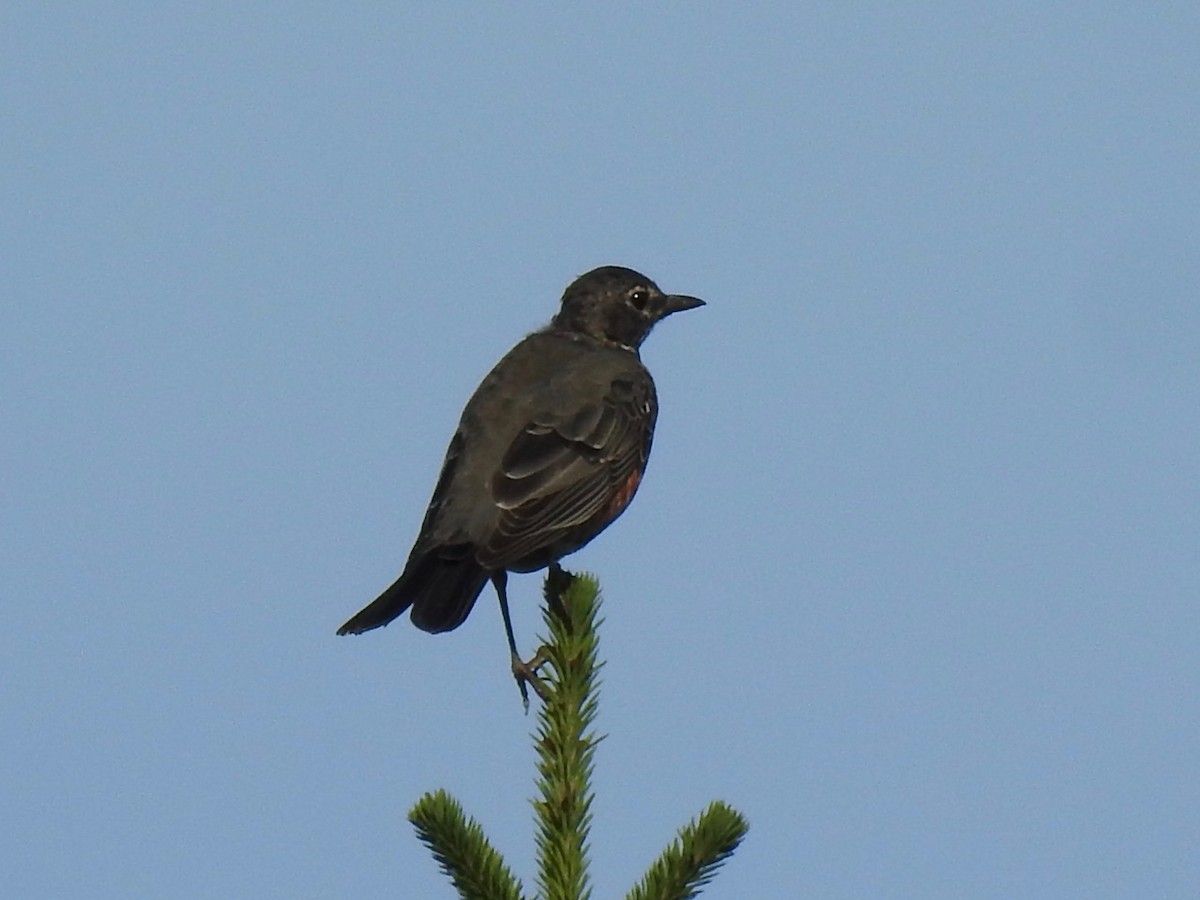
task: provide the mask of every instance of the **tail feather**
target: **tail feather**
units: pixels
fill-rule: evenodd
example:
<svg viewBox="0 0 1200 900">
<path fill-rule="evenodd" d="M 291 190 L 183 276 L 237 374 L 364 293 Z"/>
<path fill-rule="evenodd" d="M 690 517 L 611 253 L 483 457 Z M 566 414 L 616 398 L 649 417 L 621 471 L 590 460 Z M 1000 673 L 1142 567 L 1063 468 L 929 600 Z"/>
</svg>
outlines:
<svg viewBox="0 0 1200 900">
<path fill-rule="evenodd" d="M 451 562 L 442 561 L 430 575 L 429 587 L 423 591 L 415 598 L 411 618 L 414 625 L 427 632 L 436 633 L 453 630 L 465 621 L 489 578 L 489 572 L 472 559 Z"/>
<path fill-rule="evenodd" d="M 467 617 L 489 577 L 489 573 L 475 561 L 473 554 L 446 553 L 444 547 L 442 552 L 432 551 L 410 561 L 402 575 L 376 599 L 339 628 L 338 635 L 359 634 L 388 624 L 412 607 L 411 617 L 414 625 L 428 632 L 444 632 L 458 627 Z"/>
</svg>

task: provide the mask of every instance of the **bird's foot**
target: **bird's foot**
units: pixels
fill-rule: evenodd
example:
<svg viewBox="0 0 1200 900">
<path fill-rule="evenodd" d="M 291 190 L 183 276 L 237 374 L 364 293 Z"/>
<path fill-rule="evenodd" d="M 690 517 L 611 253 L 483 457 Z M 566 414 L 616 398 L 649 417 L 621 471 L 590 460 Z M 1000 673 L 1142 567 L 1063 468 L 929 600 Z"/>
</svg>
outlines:
<svg viewBox="0 0 1200 900">
<path fill-rule="evenodd" d="M 549 648 L 543 645 L 529 661 L 523 661 L 514 653 L 511 658 L 511 669 L 521 694 L 525 711 L 528 712 L 529 704 L 527 685 L 531 685 L 543 703 L 549 699 L 549 693 L 538 674 L 539 670 L 549 660 Z"/>
</svg>

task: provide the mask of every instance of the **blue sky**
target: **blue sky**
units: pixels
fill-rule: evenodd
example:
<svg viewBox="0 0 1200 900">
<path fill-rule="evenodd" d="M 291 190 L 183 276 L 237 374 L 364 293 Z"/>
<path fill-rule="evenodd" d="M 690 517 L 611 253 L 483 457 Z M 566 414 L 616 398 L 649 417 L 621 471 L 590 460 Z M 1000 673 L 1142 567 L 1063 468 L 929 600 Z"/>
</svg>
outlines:
<svg viewBox="0 0 1200 900">
<path fill-rule="evenodd" d="M 568 564 L 597 573 L 605 587 L 604 676 L 592 851 L 596 897 L 621 896 L 683 823 L 717 797 L 745 812 L 752 831 L 705 897 L 1194 897 L 1200 880 L 1200 521 L 1200 55 L 1200 15 L 1192 4 L 726 4 L 484 7 L 165 4 L 10 6 L 0 29 L 0 224 L 4 276 L 0 336 L 1 798 L 6 890 L 19 897 L 452 896 L 404 815 L 425 790 L 450 789 L 532 886 L 532 753 L 490 592 L 461 630 L 432 638 L 403 622 L 357 639 L 334 637 L 335 627 L 389 583 L 403 565 L 463 401 L 500 354 L 552 315 L 564 284 L 597 264 L 627 264 L 709 305 L 663 324 L 643 347 L 662 403 L 653 460 L 631 512 Z M 518 639 L 535 646 L 538 576 L 510 580 Z"/>
</svg>

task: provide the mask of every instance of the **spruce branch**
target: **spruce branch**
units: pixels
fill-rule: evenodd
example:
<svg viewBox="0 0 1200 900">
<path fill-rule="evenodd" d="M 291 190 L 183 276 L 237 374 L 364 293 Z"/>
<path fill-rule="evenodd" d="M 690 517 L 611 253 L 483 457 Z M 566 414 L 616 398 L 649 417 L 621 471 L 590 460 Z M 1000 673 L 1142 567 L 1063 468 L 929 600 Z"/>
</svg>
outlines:
<svg viewBox="0 0 1200 900">
<path fill-rule="evenodd" d="M 550 636 L 535 658 L 534 672 L 542 701 L 534 736 L 538 771 L 535 810 L 539 897 L 543 900 L 586 900 L 591 897 L 588 869 L 588 843 L 593 795 L 591 784 L 595 750 L 601 738 L 593 730 L 598 708 L 598 615 L 600 604 L 598 581 L 590 575 L 574 576 L 553 565 L 546 579 L 543 618 Z M 425 795 L 408 814 L 422 841 L 427 845 L 464 900 L 522 900 L 522 886 L 484 836 L 479 824 L 465 816 L 459 803 L 442 790 Z M 743 840 L 748 827 L 742 815 L 718 800 L 682 829 L 626 900 L 686 900 L 696 897 Z"/>
<path fill-rule="evenodd" d="M 465 816 L 459 803 L 442 789 L 423 796 L 407 815 L 416 829 L 420 840 L 429 847 L 438 863 L 457 889 L 462 900 L 523 900 L 521 885 L 504 863 L 502 858 L 485 837 L 481 827 L 476 821 Z"/>
<path fill-rule="evenodd" d="M 587 867 L 587 841 L 591 818 L 593 761 L 598 738 L 591 730 L 597 711 L 597 638 L 596 634 L 599 585 L 592 576 L 571 576 L 557 568 L 546 578 L 543 618 L 551 638 L 543 650 L 548 670 L 542 678 L 548 692 L 541 708 L 535 738 L 538 760 L 538 798 L 534 802 L 537 832 L 536 841 L 539 863 L 539 885 L 545 900 L 582 900 L 590 896 Z"/>
<path fill-rule="evenodd" d="M 680 830 L 676 839 L 651 867 L 641 882 L 627 895 L 626 900 L 690 900 L 698 895 L 701 888 L 710 882 L 719 868 L 732 854 L 746 834 L 749 825 L 736 810 L 719 801 L 714 801 L 699 817 Z"/>
</svg>

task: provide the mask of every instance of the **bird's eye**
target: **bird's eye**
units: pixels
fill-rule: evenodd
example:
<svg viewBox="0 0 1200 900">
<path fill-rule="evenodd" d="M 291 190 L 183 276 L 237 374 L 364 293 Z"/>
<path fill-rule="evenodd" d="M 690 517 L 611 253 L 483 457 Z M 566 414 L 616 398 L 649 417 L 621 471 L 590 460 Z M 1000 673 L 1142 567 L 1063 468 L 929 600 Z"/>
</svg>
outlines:
<svg viewBox="0 0 1200 900">
<path fill-rule="evenodd" d="M 642 287 L 638 287 L 629 292 L 629 302 L 632 307 L 639 312 L 644 311 L 650 298 L 650 294 L 648 290 Z"/>
</svg>

